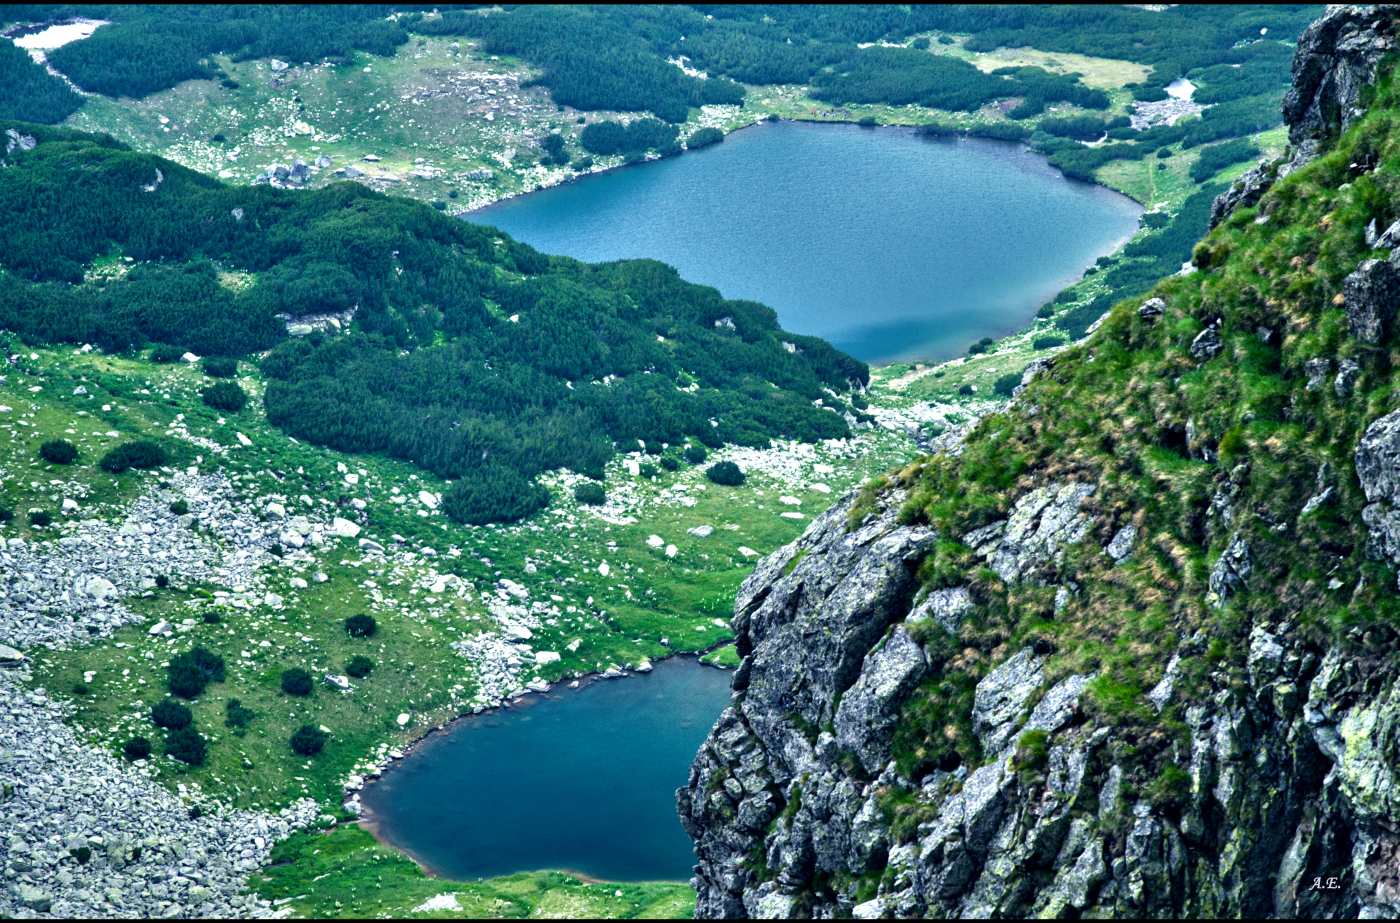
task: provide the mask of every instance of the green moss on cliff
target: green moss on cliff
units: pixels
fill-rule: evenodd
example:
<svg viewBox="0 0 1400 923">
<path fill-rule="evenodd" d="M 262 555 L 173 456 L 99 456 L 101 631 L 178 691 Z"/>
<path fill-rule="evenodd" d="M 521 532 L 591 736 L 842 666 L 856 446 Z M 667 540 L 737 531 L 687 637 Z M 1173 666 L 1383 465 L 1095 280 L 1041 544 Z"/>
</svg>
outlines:
<svg viewBox="0 0 1400 923">
<path fill-rule="evenodd" d="M 1386 255 L 1367 248 L 1364 229 L 1373 220 L 1383 229 L 1400 213 L 1400 92 L 1392 72 L 1378 83 L 1371 108 L 1320 158 L 1280 180 L 1255 207 L 1239 209 L 1197 247 L 1196 271 L 1164 279 L 1152 293 L 1166 302 L 1162 317 L 1139 317 L 1140 298 L 1117 305 L 1088 340 L 1059 355 L 1010 408 L 981 422 L 959 457 L 931 457 L 900 482 L 911 490 L 901 516 L 936 527 L 945 538 L 920 572 L 928 587 L 968 583 L 982 608 L 960 631 L 958 663 L 973 678 L 1031 641 L 1052 654 L 1046 666 L 1051 680 L 1073 673 L 1096 673 L 1085 704 L 1098 721 L 1136 729 L 1123 753 L 1155 801 L 1170 803 L 1182 785 L 1166 755 L 1178 732 L 1170 708 L 1161 716 L 1145 697 L 1185 638 L 1202 637 L 1200 655 L 1182 659 L 1178 682 L 1188 687 L 1209 677 L 1242 679 L 1250 625 L 1297 618 L 1318 644 L 1364 644 L 1362 628 L 1400 621 L 1394 568 L 1368 559 L 1353 453 L 1366 424 L 1395 407 L 1400 341 L 1367 347 L 1349 336 L 1341 294 L 1344 277 L 1363 259 Z M 1007 516 L 1016 500 L 1034 486 L 1067 481 L 1094 483 L 1098 489 L 1083 505 L 1092 529 L 1037 586 L 1006 584 L 989 570 L 972 571 L 954 539 Z M 969 687 L 944 676 L 911 697 L 896 742 L 901 770 L 918 771 L 950 745 L 948 714 L 964 708 Z M 1222 601 L 1210 594 L 1210 569 L 1236 538 L 1248 544 L 1252 570 L 1242 587 Z M 1138 529 L 1132 554 L 1120 564 L 1102 551 L 1118 528 L 1131 521 Z M 1190 350 L 1198 334 L 1216 324 L 1222 345 L 1215 355 Z M 1335 489 L 1328 501 L 1301 517 L 1304 504 L 1318 489 L 1320 468 Z M 1305 363 L 1322 357 L 1332 362 L 1323 385 L 1309 388 Z M 1333 384 L 1342 360 L 1359 364 L 1350 392 Z M 1052 605 L 1052 586 L 1078 587 L 1061 606 Z"/>
</svg>

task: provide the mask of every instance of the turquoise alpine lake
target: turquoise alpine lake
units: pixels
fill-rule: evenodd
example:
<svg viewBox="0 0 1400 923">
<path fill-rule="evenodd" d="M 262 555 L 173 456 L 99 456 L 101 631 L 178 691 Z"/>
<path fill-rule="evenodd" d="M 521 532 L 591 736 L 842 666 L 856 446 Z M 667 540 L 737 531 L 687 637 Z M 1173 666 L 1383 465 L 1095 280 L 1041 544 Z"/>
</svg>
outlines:
<svg viewBox="0 0 1400 923">
<path fill-rule="evenodd" d="M 1042 158 L 1020 145 L 979 139 L 931 140 L 905 129 L 779 121 L 734 132 L 721 144 L 648 164 L 605 172 L 488 206 L 467 215 L 468 220 L 493 225 L 544 252 L 593 261 L 646 257 L 672 264 L 687 280 L 713 285 L 727 297 L 757 300 L 775 309 L 785 329 L 821 337 L 865 361 L 951 358 L 983 336 L 1002 336 L 1024 328 L 1042 304 L 1134 233 L 1142 209 L 1131 200 L 1106 188 L 1065 178 Z"/>
<path fill-rule="evenodd" d="M 1105 188 L 1069 180 L 1019 145 L 977 140 L 929 141 L 908 130 L 777 122 L 734 133 L 722 144 L 640 167 L 610 171 L 507 201 L 470 214 L 544 251 L 592 261 L 648 256 L 672 264 L 689 280 L 712 284 L 728 297 L 754 299 L 775 308 L 785 328 L 821 337 L 867 361 L 955 356 L 977 339 L 1022 329 L 1041 304 L 1133 234 L 1141 211 L 1134 202 Z M 674 798 L 699 744 L 728 701 L 730 673 L 674 657 L 645 674 L 558 690 L 459 721 L 426 739 L 361 794 L 367 820 L 378 836 L 444 877 L 468 879 L 550 868 L 613 881 L 686 880 L 695 858 L 677 818 Z"/>
<path fill-rule="evenodd" d="M 470 879 L 529 870 L 555 869 L 612 881 L 689 879 L 695 855 L 676 814 L 675 790 L 686 783 L 691 760 L 728 700 L 732 673 L 679 657 L 658 663 L 651 672 L 530 696 L 513 706 L 462 719 L 442 733 L 430 735 L 361 794 L 366 817 L 379 838 L 407 852 L 430 871 L 453 879 Z"/>
</svg>

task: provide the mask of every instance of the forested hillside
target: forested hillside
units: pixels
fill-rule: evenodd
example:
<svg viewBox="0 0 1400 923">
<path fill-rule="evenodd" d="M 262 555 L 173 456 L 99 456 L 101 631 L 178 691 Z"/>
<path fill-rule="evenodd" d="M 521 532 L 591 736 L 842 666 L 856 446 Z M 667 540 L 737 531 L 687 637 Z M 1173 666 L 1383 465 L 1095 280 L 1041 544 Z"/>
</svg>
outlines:
<svg viewBox="0 0 1400 923">
<path fill-rule="evenodd" d="M 463 479 L 448 497 L 448 511 L 468 523 L 521 518 L 548 501 L 532 477 L 559 466 L 598 477 L 617 445 L 764 444 L 775 435 L 810 440 L 846 435 L 847 390 L 868 380 L 867 368 L 821 341 L 780 331 L 773 311 L 756 303 L 724 300 L 714 289 L 684 283 L 671 268 L 646 260 L 593 266 L 540 254 L 494 230 L 447 217 L 424 205 L 381 195 L 349 182 L 302 193 L 266 188 L 236 188 L 100 137 L 11 123 L 0 171 L 0 208 L 7 216 L 7 244 L 0 256 L 0 325 L 35 343 L 91 343 L 113 352 L 144 349 L 241 357 L 271 351 L 260 361 L 271 381 L 265 398 L 267 417 L 291 434 L 341 450 L 384 453 L 413 461 L 440 476 Z M 289 339 L 288 323 L 315 332 Z"/>
<path fill-rule="evenodd" d="M 344 59 L 357 50 L 384 56 L 409 39 L 401 27 L 386 18 L 393 9 L 387 5 L 124 5 L 98 4 L 78 6 L 52 5 L 15 5 L 6 10 L 4 20 L 15 22 L 45 22 L 78 15 L 112 22 L 89 40 L 59 48 L 49 57 L 54 66 L 85 90 L 111 96 L 140 97 L 189 79 L 220 76 L 210 57 L 219 52 L 242 58 L 279 56 L 296 60 Z"/>
<path fill-rule="evenodd" d="M 82 105 L 82 99 L 60 80 L 48 74 L 42 66 L 34 62 L 24 50 L 7 41 L 0 40 L 0 86 L 4 91 L 0 96 L 0 118 L 12 119 L 49 124 L 61 121 Z"/>
<path fill-rule="evenodd" d="M 276 56 L 294 61 L 345 60 L 356 51 L 385 56 L 409 39 L 409 34 L 469 36 L 483 40 L 487 51 L 517 55 L 538 66 L 557 103 L 584 110 L 649 111 L 668 121 L 683 122 L 692 106 L 742 101 L 742 84 L 810 83 L 831 101 L 916 101 L 956 110 L 997 98 L 1022 97 L 1019 118 L 1040 113 L 1046 103 L 1060 100 L 1099 109 L 1107 100 L 1081 83 L 1034 68 L 1019 68 L 989 77 L 960 61 L 935 60 L 915 49 L 857 48 L 865 43 L 905 44 L 911 36 L 933 32 L 969 34 L 968 48 L 1025 47 L 1119 58 L 1151 64 L 1151 77 L 1133 89 L 1138 99 L 1161 99 L 1163 85 L 1189 73 L 1203 84 L 1207 103 L 1249 100 L 1230 111 L 1275 112 L 1269 94 L 1278 92 L 1286 69 L 1286 47 L 1313 15 L 1315 7 L 1176 8 L 1155 12 L 1131 8 L 931 6 L 842 7 L 772 6 L 515 7 L 505 11 L 470 8 L 430 14 L 392 5 L 191 7 L 19 5 L 6 10 L 8 22 L 46 22 L 77 14 L 112 21 L 90 39 L 58 49 L 50 56 L 53 64 L 83 89 L 107 95 L 140 97 L 191 78 L 222 76 L 212 57 L 220 53 L 239 59 Z M 710 78 L 686 74 L 670 62 L 685 57 Z M 36 86 L 15 88 L 27 100 L 53 91 Z M 57 121 L 63 116 L 51 109 L 36 120 Z"/>
</svg>

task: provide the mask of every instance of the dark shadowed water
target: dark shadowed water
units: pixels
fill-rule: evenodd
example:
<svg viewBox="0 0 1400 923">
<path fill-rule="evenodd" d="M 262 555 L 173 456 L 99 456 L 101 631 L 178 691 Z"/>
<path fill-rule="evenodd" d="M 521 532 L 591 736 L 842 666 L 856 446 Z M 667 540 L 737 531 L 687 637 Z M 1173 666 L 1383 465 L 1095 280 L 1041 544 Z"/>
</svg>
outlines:
<svg viewBox="0 0 1400 923">
<path fill-rule="evenodd" d="M 690 658 L 674 658 L 657 664 L 652 672 L 531 697 L 529 703 L 458 721 L 446 732 L 429 738 L 362 793 L 364 806 L 379 835 L 442 876 L 463 879 L 542 869 L 570 870 L 606 880 L 685 880 L 695 862 L 690 841 L 677 820 L 674 791 L 686 783 L 691 759 L 728 700 L 731 673 L 702 665 Z"/>
<path fill-rule="evenodd" d="M 928 141 L 905 129 L 782 122 L 746 128 L 713 147 L 647 165 L 608 172 L 490 206 L 469 215 L 470 220 L 495 225 L 542 251 L 593 261 L 645 256 L 673 264 L 687 280 L 713 285 L 728 297 L 758 300 L 776 309 L 784 328 L 820 337 L 866 361 L 953 357 L 982 336 L 1001 336 L 1024 327 L 1041 304 L 1134 232 L 1141 209 L 1132 201 L 1105 188 L 1066 179 L 1038 156 L 1016 144 L 971 139 Z"/>
</svg>

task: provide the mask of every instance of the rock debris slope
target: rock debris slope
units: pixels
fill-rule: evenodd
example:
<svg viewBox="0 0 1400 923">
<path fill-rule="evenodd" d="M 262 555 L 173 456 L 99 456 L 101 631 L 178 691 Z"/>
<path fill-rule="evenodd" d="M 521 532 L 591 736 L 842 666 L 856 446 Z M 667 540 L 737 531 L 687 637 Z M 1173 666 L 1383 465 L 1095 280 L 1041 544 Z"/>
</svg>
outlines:
<svg viewBox="0 0 1400 923">
<path fill-rule="evenodd" d="M 848 499 L 759 566 L 738 595 L 733 622 L 741 655 L 732 701 L 703 745 L 678 800 L 682 822 L 697 844 L 698 917 L 1005 917 L 1152 916 L 1393 917 L 1400 913 L 1400 663 L 1396 565 L 1400 563 L 1400 349 L 1393 326 L 1400 299 L 1400 126 L 1395 75 L 1389 68 L 1400 11 L 1386 6 L 1331 8 L 1300 40 L 1285 108 L 1290 156 L 1248 174 L 1216 204 L 1212 234 L 1197 247 L 1193 272 L 1161 283 L 1152 298 L 1116 307 L 1086 342 L 1037 372 L 1007 412 L 984 420 L 956 453 L 929 457 Z"/>
</svg>

